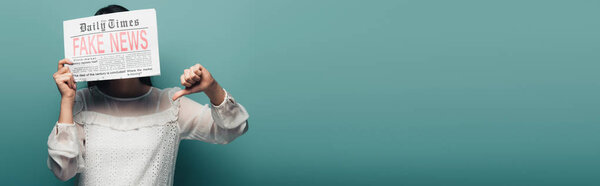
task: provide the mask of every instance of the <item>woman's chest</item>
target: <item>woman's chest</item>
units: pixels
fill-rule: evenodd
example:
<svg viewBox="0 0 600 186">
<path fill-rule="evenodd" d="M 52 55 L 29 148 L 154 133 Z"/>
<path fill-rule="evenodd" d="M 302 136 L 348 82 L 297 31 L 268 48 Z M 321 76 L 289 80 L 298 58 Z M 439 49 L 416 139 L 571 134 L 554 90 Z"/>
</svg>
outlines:
<svg viewBox="0 0 600 186">
<path fill-rule="evenodd" d="M 161 125 L 148 127 L 144 127 L 130 130 L 116 130 L 108 127 L 97 125 L 84 125 L 84 140 L 85 152 L 84 154 L 86 159 L 91 159 L 114 162 L 129 161 L 136 159 L 143 159 L 147 160 L 153 158 L 158 155 L 163 156 L 173 156 L 178 147 L 179 141 L 179 134 L 177 126 L 175 123 Z"/>
<path fill-rule="evenodd" d="M 83 172 L 83 178 L 84 182 L 95 183 L 116 183 L 114 185 L 146 185 L 146 183 L 169 183 L 174 168 L 179 142 L 179 135 L 178 128 L 176 123 L 168 123 L 163 125 L 157 125 L 149 127 L 145 127 L 129 130 L 116 130 L 109 127 L 98 125 L 84 125 L 83 129 L 85 132 L 85 149 L 83 153 L 85 164 L 85 168 Z"/>
</svg>

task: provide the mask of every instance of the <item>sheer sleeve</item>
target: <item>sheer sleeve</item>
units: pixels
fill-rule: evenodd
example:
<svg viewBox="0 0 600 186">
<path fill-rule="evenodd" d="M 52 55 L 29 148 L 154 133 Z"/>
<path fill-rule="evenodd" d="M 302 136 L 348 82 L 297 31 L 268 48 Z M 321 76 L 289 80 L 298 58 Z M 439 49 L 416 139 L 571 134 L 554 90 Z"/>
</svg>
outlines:
<svg viewBox="0 0 600 186">
<path fill-rule="evenodd" d="M 179 103 L 178 121 L 182 139 L 197 140 L 218 144 L 227 144 L 246 132 L 248 128 L 247 121 L 249 116 L 244 107 L 233 99 L 230 94 L 226 92 L 226 97 L 224 101 L 217 106 L 211 104 L 203 105 L 196 102 L 186 97 L 182 97 L 178 99 Z M 174 92 L 179 88 L 175 88 Z"/>
<path fill-rule="evenodd" d="M 83 130 L 81 126 L 76 123 L 70 124 L 56 122 L 48 138 L 47 145 L 48 143 L 48 154 L 47 165 L 57 178 L 64 181 L 68 180 L 74 176 L 84 168 L 82 153 L 83 145 Z M 83 109 L 83 99 L 80 91 L 77 92 L 72 114 L 75 115 Z"/>
</svg>

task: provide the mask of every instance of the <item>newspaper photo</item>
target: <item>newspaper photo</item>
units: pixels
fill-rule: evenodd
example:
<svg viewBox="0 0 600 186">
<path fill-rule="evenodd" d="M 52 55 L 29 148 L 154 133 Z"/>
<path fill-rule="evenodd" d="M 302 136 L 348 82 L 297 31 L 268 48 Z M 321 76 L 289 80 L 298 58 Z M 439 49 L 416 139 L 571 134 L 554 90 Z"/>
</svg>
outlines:
<svg viewBox="0 0 600 186">
<path fill-rule="evenodd" d="M 69 66 L 76 82 L 131 78 L 160 75 L 160 70 L 156 16 L 155 9 L 140 10 L 107 14 L 64 21 L 63 24 L 65 58 L 70 59 L 74 64 Z"/>
</svg>

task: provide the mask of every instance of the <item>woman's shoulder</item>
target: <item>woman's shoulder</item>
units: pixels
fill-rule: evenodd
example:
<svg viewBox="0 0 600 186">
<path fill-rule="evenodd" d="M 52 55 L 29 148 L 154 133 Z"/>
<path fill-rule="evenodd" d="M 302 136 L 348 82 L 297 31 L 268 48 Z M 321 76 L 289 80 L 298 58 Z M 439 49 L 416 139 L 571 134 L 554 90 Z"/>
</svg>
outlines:
<svg viewBox="0 0 600 186">
<path fill-rule="evenodd" d="M 171 87 L 161 88 L 155 87 L 153 86 L 152 88 L 156 89 L 162 92 L 176 91 L 181 90 L 181 88 L 174 86 L 176 87 Z"/>
<path fill-rule="evenodd" d="M 82 101 L 88 97 L 89 97 L 90 91 L 88 87 L 84 87 L 86 88 L 83 88 L 76 90 L 76 94 L 75 101 Z"/>
<path fill-rule="evenodd" d="M 89 87 L 84 87 L 86 88 L 83 88 L 76 90 L 77 95 L 78 94 L 82 94 L 84 92 L 88 92 L 89 91 Z"/>
<path fill-rule="evenodd" d="M 162 88 L 152 87 L 157 90 L 161 96 L 167 96 L 172 97 L 175 93 L 176 92 L 182 89 L 178 87 L 170 87 L 164 88 L 160 89 Z"/>
<path fill-rule="evenodd" d="M 154 95 L 157 100 L 161 106 L 160 110 L 166 109 L 166 107 L 174 107 L 174 109 L 178 109 L 179 107 L 179 100 L 172 100 L 172 98 L 175 94 L 178 91 L 182 89 L 178 87 L 169 87 L 163 88 L 153 87 L 153 91 L 155 91 Z"/>
<path fill-rule="evenodd" d="M 74 102 L 73 111 L 74 115 L 86 109 L 86 100 L 89 100 L 90 98 L 89 94 L 89 90 L 86 86 L 86 88 L 84 88 L 76 90 L 76 94 Z"/>
</svg>

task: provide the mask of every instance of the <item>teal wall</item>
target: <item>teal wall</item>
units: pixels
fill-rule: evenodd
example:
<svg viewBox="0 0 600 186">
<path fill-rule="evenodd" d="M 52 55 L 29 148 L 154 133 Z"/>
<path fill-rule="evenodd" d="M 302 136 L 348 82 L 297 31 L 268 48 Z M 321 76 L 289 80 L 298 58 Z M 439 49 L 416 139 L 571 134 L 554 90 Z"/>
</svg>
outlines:
<svg viewBox="0 0 600 186">
<path fill-rule="evenodd" d="M 600 44 L 599 1 L 506 0 L 502 1 L 458 0 L 453 1 L 349 0 L 257 0 L 184 1 L 129 1 L 121 4 L 130 9 L 157 8 L 162 76 L 152 78 L 159 88 L 177 86 L 181 70 L 199 61 L 212 72 L 217 80 L 243 104 L 251 114 L 248 133 L 226 146 L 184 141 L 180 148 L 175 177 L 175 185 L 600 185 L 600 113 L 600 76 Z M 46 139 L 58 116 L 59 96 L 51 76 L 63 55 L 62 21 L 92 15 L 97 9 L 114 2 L 54 1 L 35 2 L 21 0 L 0 2 L 1 46 L 1 128 L 0 143 L 2 147 L 0 177 L 3 185 L 72 185 L 74 180 L 64 183 L 55 178 L 46 166 L 47 148 Z M 204 94 L 190 96 L 199 102 L 208 103 Z"/>
</svg>

